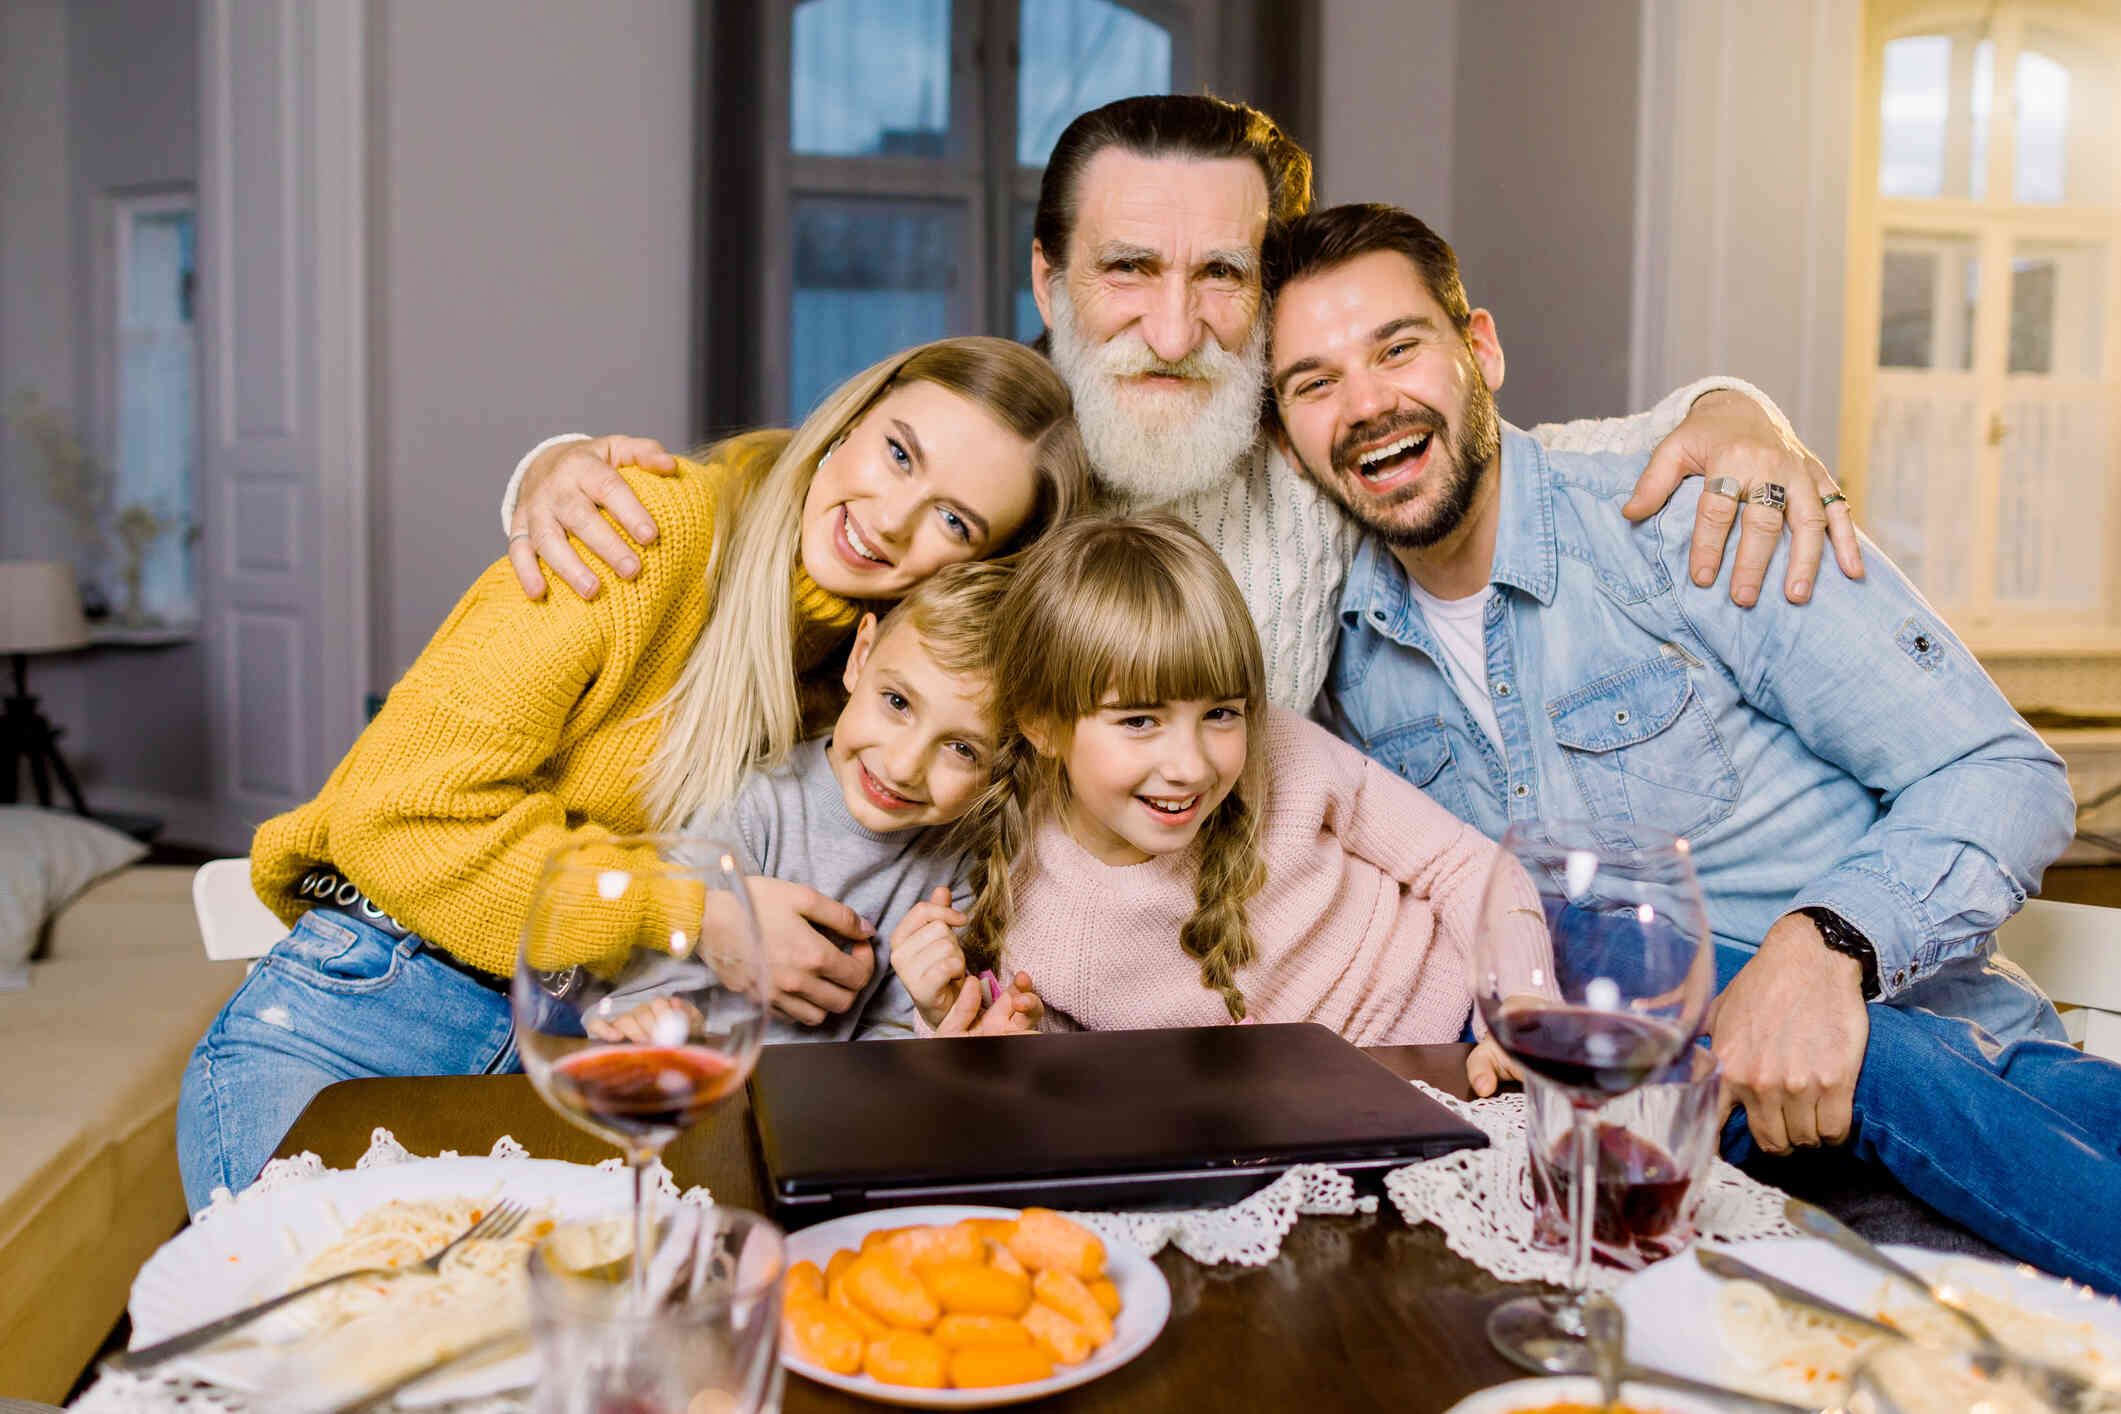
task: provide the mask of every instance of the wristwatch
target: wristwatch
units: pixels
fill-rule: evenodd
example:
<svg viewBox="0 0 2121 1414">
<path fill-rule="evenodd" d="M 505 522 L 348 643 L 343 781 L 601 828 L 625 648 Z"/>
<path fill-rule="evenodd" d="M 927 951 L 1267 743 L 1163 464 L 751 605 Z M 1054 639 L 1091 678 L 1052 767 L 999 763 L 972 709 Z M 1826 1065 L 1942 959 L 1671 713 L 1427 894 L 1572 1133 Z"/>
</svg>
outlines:
<svg viewBox="0 0 2121 1414">
<path fill-rule="evenodd" d="M 1861 996 L 1866 1001 L 1875 1000 L 1880 990 L 1879 974 L 1875 948 L 1868 938 L 1838 914 L 1822 906 L 1807 906 L 1798 911 L 1815 923 L 1824 946 L 1830 950 L 1857 959 L 1861 966 Z"/>
</svg>

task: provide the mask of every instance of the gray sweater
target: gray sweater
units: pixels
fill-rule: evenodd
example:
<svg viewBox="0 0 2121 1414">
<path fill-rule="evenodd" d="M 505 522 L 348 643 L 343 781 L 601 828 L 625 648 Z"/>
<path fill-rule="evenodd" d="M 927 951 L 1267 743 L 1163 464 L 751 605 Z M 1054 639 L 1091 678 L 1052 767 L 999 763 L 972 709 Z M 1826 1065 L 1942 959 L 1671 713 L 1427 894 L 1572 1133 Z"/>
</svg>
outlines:
<svg viewBox="0 0 2121 1414">
<path fill-rule="evenodd" d="M 779 770 L 750 773 L 729 805 L 710 816 L 696 815 L 687 830 L 732 846 L 743 872 L 806 884 L 846 905 L 875 926 L 875 972 L 853 1007 L 813 1028 L 774 1015 L 769 1020 L 766 1043 L 912 1036 L 912 1000 L 890 968 L 888 937 L 907 911 L 941 884 L 950 887 L 955 907 L 969 907 L 963 857 L 943 852 L 943 829 L 915 829 L 883 834 L 866 829 L 852 816 L 826 756 L 827 737 L 800 743 Z"/>
</svg>

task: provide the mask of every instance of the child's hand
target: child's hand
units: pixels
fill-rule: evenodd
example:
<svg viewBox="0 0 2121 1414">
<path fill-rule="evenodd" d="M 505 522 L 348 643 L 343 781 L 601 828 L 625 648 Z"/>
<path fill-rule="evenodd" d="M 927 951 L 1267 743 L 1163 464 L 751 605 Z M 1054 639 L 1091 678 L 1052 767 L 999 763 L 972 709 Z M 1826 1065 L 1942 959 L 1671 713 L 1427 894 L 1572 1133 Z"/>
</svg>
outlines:
<svg viewBox="0 0 2121 1414">
<path fill-rule="evenodd" d="M 1036 1032 L 1043 1019 L 1043 1003 L 1034 990 L 1028 975 L 1019 971 L 1011 985 L 989 1004 L 987 995 L 993 974 L 964 977 L 945 1015 L 933 1026 L 936 1036 L 998 1035 Z"/>
<path fill-rule="evenodd" d="M 704 1019 L 689 1001 L 673 997 L 656 997 L 612 1018 L 584 1017 L 584 1029 L 592 1039 L 610 1042 L 625 1041 L 639 1044 L 680 1045 Z"/>
<path fill-rule="evenodd" d="M 945 1018 L 952 1013 L 966 977 L 965 957 L 952 930 L 966 923 L 965 915 L 949 905 L 949 889 L 939 885 L 930 897 L 911 908 L 893 932 L 890 951 L 891 964 L 928 1026 L 940 1029 Z"/>
<path fill-rule="evenodd" d="M 1467 1076 L 1476 1097 L 1485 1098 L 1494 1094 L 1503 1081 L 1523 1081 L 1522 1072 L 1491 1035 L 1481 1039 L 1467 1058 Z"/>
</svg>

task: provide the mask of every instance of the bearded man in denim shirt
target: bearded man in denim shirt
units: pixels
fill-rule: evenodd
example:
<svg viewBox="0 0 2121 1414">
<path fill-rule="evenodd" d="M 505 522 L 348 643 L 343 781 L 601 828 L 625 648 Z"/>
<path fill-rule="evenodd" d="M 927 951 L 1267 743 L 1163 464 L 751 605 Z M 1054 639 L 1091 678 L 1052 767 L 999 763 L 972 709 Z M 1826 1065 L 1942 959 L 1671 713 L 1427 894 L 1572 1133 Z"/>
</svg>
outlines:
<svg viewBox="0 0 2121 1414">
<path fill-rule="evenodd" d="M 1769 599 L 1747 610 L 1686 574 L 1699 481 L 1640 524 L 1623 515 L 1643 458 L 1549 452 L 1495 416 L 1505 359 L 1491 316 L 1468 306 L 1451 248 L 1407 212 L 1357 205 L 1303 216 L 1269 243 L 1272 395 L 1285 451 L 1369 531 L 1350 569 L 1323 710 L 1341 733 L 1493 837 L 1514 820 L 1569 817 L 1631 821 L 1688 836 L 1708 900 L 1725 985 L 1707 1023 L 1731 1092 L 1746 1110 L 1725 1129 L 1727 1154 L 1847 1142 L 1930 1204 L 2015 1255 L 2113 1292 L 2121 1285 L 2121 1069 L 2067 1047 L 2051 1003 L 1995 951 L 1992 938 L 2072 836 L 2075 809 L 2062 766 L 1905 579 L 1870 546 L 1864 580 L 1823 579 L 1810 606 Z"/>
</svg>

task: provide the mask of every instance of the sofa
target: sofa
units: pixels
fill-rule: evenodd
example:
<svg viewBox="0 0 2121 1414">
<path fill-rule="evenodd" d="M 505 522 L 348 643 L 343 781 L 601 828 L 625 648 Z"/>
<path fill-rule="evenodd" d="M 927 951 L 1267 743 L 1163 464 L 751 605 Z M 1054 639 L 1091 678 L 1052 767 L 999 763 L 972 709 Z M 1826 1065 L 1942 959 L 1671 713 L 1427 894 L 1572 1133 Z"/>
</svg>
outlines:
<svg viewBox="0 0 2121 1414">
<path fill-rule="evenodd" d="M 92 884 L 51 915 L 43 951 L 23 989 L 0 993 L 0 1272 L 0 1403 L 8 1397 L 59 1402 L 101 1345 L 127 1304 L 130 1283 L 144 1261 L 187 1222 L 174 1144 L 175 1115 L 182 1072 L 191 1048 L 244 975 L 244 964 L 207 959 L 192 908 L 189 867 L 127 867 Z"/>
</svg>

